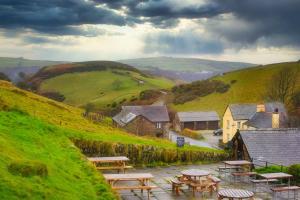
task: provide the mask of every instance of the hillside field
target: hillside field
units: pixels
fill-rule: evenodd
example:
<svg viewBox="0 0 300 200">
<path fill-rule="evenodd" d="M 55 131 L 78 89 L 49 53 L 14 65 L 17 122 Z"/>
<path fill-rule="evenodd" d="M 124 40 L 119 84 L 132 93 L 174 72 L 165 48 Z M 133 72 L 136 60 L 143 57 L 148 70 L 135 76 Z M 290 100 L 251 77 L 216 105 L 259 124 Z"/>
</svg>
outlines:
<svg viewBox="0 0 300 200">
<path fill-rule="evenodd" d="M 122 70 L 118 70 L 119 74 L 114 72 L 116 71 L 107 70 L 103 71 L 97 71 L 63 74 L 43 81 L 39 89 L 41 91 L 56 91 L 66 96 L 65 103 L 76 106 L 82 106 L 88 103 L 92 103 L 102 108 L 114 102 L 119 102 L 125 99 L 128 101 L 132 98 L 137 97 L 141 91 L 149 89 L 164 89 L 171 88 L 174 84 L 172 81 L 164 78 L 156 77 L 149 77 L 143 76 L 137 72 Z M 139 81 L 143 81 L 142 85 Z"/>
<path fill-rule="evenodd" d="M 82 117 L 83 110 L 60 103 L 17 88 L 7 81 L 0 81 L 0 181 L 0 196 L 4 199 L 97 199 L 105 200 L 118 198 L 106 183 L 100 173 L 85 159 L 81 147 L 92 149 L 98 155 L 106 156 L 113 155 L 126 155 L 135 163 L 148 164 L 163 163 L 200 162 L 212 162 L 227 158 L 227 154 L 220 150 L 190 146 L 178 149 L 175 144 L 163 139 L 139 137 L 112 127 L 105 123 L 96 124 Z"/>
<path fill-rule="evenodd" d="M 213 79 L 220 80 L 226 83 L 231 85 L 230 89 L 225 93 L 214 93 L 204 97 L 182 104 L 176 105 L 172 105 L 173 108 L 179 111 L 207 110 L 214 110 L 218 112 L 219 116 L 223 116 L 225 110 L 228 104 L 235 103 L 259 103 L 265 101 L 264 95 L 265 95 L 267 87 L 273 75 L 278 72 L 282 69 L 289 67 L 296 68 L 300 70 L 300 62 L 290 62 L 288 63 L 284 63 L 274 64 L 245 69 L 227 73 L 225 75 L 221 76 L 214 77 Z M 300 88 L 300 81 L 297 85 L 298 91 Z M 236 82 L 232 84 L 230 82 L 236 79 Z"/>
</svg>

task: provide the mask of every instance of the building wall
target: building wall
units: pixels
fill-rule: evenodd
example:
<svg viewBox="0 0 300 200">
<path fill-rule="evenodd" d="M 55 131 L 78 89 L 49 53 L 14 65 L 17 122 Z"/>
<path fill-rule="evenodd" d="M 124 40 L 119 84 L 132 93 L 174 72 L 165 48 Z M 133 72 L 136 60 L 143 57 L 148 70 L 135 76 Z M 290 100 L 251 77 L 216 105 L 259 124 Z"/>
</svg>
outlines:
<svg viewBox="0 0 300 200">
<path fill-rule="evenodd" d="M 226 143 L 232 140 L 232 139 L 236 133 L 238 129 L 241 130 L 246 130 L 249 128 L 245 125 L 243 124 L 248 120 L 239 120 L 237 121 L 233 119 L 231 112 L 228 106 L 224 114 L 223 119 L 223 143 Z M 238 124 L 240 124 L 240 127 L 238 127 Z"/>
<path fill-rule="evenodd" d="M 166 131 L 168 123 L 164 122 L 160 122 L 161 124 L 161 128 L 157 128 L 156 125 L 157 124 L 150 121 L 142 116 L 138 116 L 132 121 L 122 128 L 130 132 L 140 136 L 151 136 L 155 137 L 159 135 L 163 136 Z"/>
</svg>

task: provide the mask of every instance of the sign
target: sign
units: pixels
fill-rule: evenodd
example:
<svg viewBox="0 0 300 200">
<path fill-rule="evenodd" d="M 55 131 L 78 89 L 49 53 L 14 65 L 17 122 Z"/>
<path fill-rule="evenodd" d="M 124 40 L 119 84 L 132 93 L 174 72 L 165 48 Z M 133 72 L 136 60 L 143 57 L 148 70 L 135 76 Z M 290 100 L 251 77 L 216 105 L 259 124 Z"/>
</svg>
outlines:
<svg viewBox="0 0 300 200">
<path fill-rule="evenodd" d="M 176 142 L 177 140 L 177 147 L 183 147 L 185 143 L 185 138 L 183 137 L 177 137 Z"/>
</svg>

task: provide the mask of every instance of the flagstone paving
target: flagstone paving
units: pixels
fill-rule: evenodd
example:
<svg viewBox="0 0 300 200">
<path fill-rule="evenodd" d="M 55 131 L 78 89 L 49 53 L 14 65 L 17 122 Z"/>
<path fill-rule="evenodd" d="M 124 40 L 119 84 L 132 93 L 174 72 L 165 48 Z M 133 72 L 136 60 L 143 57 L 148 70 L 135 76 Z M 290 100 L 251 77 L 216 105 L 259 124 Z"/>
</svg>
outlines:
<svg viewBox="0 0 300 200">
<path fill-rule="evenodd" d="M 151 173 L 155 177 L 152 184 L 158 186 L 158 188 L 152 190 L 151 197 L 152 200 L 190 200 L 194 199 L 198 200 L 209 200 L 216 199 L 216 193 L 211 197 L 208 193 L 203 195 L 203 196 L 198 192 L 195 197 L 192 196 L 192 192 L 186 187 L 183 187 L 183 194 L 181 191 L 180 196 L 176 196 L 173 192 L 172 194 L 171 186 L 168 182 L 168 180 L 176 175 L 180 175 L 182 170 L 189 169 L 201 169 L 206 170 L 211 172 L 214 176 L 219 177 L 217 170 L 218 166 L 222 166 L 222 162 L 218 164 L 196 165 L 173 166 L 169 167 L 143 168 L 139 169 L 134 169 L 127 172 L 130 173 Z M 147 192 L 141 193 L 138 189 L 133 192 L 129 191 L 121 191 L 120 194 L 121 198 L 125 200 L 142 200 L 147 199 Z M 245 189 L 252 191 L 252 185 L 249 183 L 233 183 L 228 180 L 226 181 L 221 177 L 222 180 L 220 185 L 220 189 L 231 188 Z M 265 200 L 272 199 L 270 193 L 264 193 L 260 192 L 255 194 L 255 200 Z"/>
</svg>

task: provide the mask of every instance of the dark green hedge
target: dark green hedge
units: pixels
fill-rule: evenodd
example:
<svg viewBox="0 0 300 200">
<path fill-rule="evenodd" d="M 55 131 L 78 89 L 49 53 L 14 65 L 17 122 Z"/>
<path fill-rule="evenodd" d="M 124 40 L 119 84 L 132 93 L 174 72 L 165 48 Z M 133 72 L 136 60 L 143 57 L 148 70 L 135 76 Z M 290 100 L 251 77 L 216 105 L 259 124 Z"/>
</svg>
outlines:
<svg viewBox="0 0 300 200">
<path fill-rule="evenodd" d="M 113 143 L 107 142 L 84 140 L 76 139 L 72 139 L 75 145 L 87 156 L 127 156 L 132 164 L 139 165 L 147 165 L 147 166 L 163 164 L 189 163 L 204 162 L 217 162 L 228 158 L 228 154 L 223 152 L 208 152 L 199 150 L 175 149 L 167 149 L 146 145 Z"/>
</svg>

